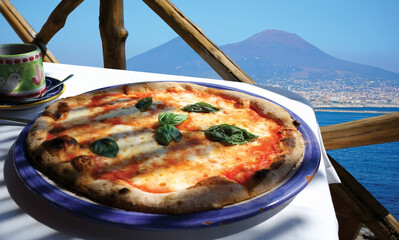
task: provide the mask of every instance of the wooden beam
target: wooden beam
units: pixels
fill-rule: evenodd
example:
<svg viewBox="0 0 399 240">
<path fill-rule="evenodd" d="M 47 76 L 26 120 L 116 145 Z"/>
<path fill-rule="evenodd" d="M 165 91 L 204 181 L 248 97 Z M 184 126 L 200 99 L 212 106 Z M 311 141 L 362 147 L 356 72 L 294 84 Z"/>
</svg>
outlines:
<svg viewBox="0 0 399 240">
<path fill-rule="evenodd" d="M 128 33 L 124 26 L 123 0 L 100 0 L 100 14 L 99 19 L 100 23 L 99 27 L 102 40 L 103 51 L 104 65 L 105 68 L 126 69 L 125 43 Z"/>
<path fill-rule="evenodd" d="M 339 199 L 344 202 L 346 206 L 353 216 L 355 216 L 358 220 L 364 224 L 375 234 L 378 239 L 399 239 L 399 223 L 389 212 L 386 208 L 380 204 L 355 178 L 340 165 L 329 155 L 329 158 L 341 181 L 339 184 L 330 184 L 330 188 L 333 199 Z M 337 217 L 339 217 L 340 209 L 335 206 L 336 208 Z"/>
<path fill-rule="evenodd" d="M 399 112 L 397 112 L 388 114 L 370 118 L 339 124 L 326 126 L 320 128 L 324 145 L 327 151 L 328 150 L 353 147 L 399 141 Z"/>
<path fill-rule="evenodd" d="M 0 11 L 4 17 L 20 38 L 24 43 L 34 44 L 40 47 L 42 51 L 44 61 L 58 63 L 58 61 L 48 49 L 45 45 L 36 39 L 36 33 L 34 29 L 30 25 L 22 16 L 10 2 L 9 0 L 0 0 Z"/>
<path fill-rule="evenodd" d="M 156 13 L 192 48 L 225 80 L 237 81 L 249 83 L 256 83 L 212 42 L 208 39 L 201 29 L 193 23 L 168 0 L 142 0 Z"/>
<path fill-rule="evenodd" d="M 37 39 L 44 44 L 47 45 L 50 40 L 60 29 L 64 27 L 67 18 L 70 13 L 78 6 L 84 1 L 82 0 L 62 0 L 53 11 L 39 32 L 36 36 Z"/>
</svg>

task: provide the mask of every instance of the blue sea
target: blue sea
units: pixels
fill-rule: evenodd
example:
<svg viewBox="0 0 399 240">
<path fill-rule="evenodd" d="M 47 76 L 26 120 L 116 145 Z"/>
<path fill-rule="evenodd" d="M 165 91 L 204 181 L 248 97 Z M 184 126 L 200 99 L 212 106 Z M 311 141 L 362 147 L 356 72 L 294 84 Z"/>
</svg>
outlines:
<svg viewBox="0 0 399 240">
<path fill-rule="evenodd" d="M 358 147 L 326 151 L 332 157 L 349 172 L 399 221 L 399 142 L 389 143 Z M 316 116 L 320 126 L 324 126 L 346 122 L 372 117 L 381 115 L 386 113 L 399 111 L 399 108 L 328 108 L 329 112 L 316 111 Z"/>
</svg>

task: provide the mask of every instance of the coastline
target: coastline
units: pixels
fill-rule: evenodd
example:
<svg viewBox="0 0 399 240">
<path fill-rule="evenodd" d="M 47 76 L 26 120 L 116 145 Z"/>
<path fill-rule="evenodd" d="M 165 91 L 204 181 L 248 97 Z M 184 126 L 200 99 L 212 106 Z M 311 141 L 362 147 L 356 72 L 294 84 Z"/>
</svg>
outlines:
<svg viewBox="0 0 399 240">
<path fill-rule="evenodd" d="M 342 104 L 320 105 L 316 105 L 318 104 L 314 105 L 313 106 L 314 111 L 319 112 L 342 112 L 363 113 L 380 113 L 385 114 L 389 113 L 398 112 L 399 110 L 399 106 L 397 105 L 381 105 L 377 104 L 367 105 Z"/>
<path fill-rule="evenodd" d="M 359 113 L 379 113 L 386 114 L 396 112 L 398 111 L 389 111 L 367 110 L 356 110 L 350 109 L 352 110 L 334 109 L 318 108 L 314 108 L 314 111 L 317 112 L 342 112 Z M 399 107 L 398 110 L 399 112 Z"/>
</svg>

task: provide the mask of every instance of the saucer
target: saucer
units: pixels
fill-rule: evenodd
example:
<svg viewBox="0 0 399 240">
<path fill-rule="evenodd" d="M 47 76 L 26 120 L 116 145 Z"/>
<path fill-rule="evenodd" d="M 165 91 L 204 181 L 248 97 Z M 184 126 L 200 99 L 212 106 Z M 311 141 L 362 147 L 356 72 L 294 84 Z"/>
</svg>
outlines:
<svg viewBox="0 0 399 240">
<path fill-rule="evenodd" d="M 0 109 L 14 110 L 15 109 L 23 109 L 36 107 L 40 105 L 53 100 L 60 96 L 65 90 L 65 85 L 63 84 L 48 92 L 47 92 L 45 96 L 40 100 L 36 101 L 22 102 L 17 102 L 4 100 L 4 99 L 0 100 Z M 49 89 L 60 82 L 61 81 L 50 77 L 46 77 L 46 88 Z"/>
</svg>

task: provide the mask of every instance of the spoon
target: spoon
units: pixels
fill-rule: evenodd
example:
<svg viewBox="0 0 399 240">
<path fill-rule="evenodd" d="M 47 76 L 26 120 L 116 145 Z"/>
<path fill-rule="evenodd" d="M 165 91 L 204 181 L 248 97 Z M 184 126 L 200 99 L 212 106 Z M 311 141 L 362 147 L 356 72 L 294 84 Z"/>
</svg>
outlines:
<svg viewBox="0 0 399 240">
<path fill-rule="evenodd" d="M 38 96 L 39 99 L 43 98 L 43 96 L 47 94 L 49 92 L 56 88 L 68 80 L 75 75 L 73 74 L 71 74 L 64 79 L 49 89 L 46 89 L 46 91 L 42 93 L 42 94 Z"/>
</svg>

